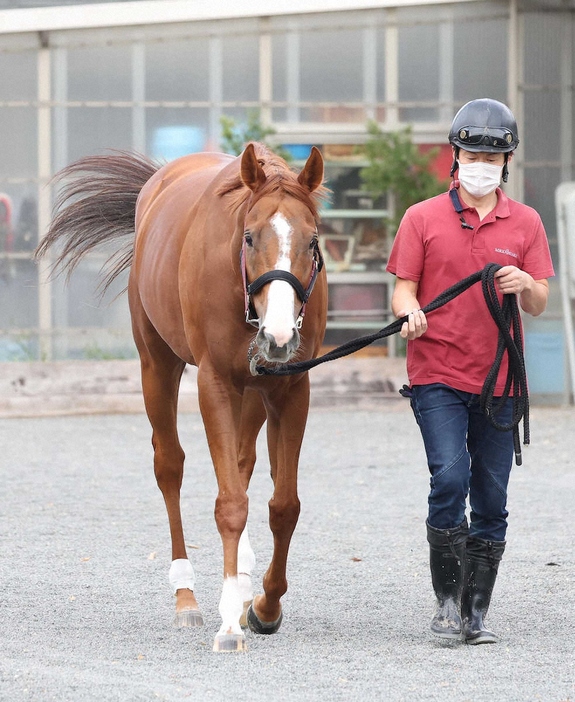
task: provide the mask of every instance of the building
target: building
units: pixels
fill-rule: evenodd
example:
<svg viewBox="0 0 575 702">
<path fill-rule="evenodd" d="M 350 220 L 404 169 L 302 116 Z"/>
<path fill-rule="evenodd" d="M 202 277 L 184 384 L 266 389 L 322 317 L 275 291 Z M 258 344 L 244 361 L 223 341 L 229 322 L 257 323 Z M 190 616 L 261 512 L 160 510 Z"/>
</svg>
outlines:
<svg viewBox="0 0 575 702">
<path fill-rule="evenodd" d="M 59 168 L 82 156 L 112 148 L 133 149 L 161 158 L 219 146 L 222 114 L 242 121 L 254 108 L 276 131 L 275 138 L 301 158 L 313 143 L 323 149 L 334 200 L 324 219 L 333 252 L 331 333 L 357 333 L 357 328 L 383 326 L 387 284 L 381 247 L 375 246 L 382 213 L 359 189 L 359 162 L 354 146 L 365 142 L 367 121 L 374 120 L 390 132 L 411 124 L 417 144 L 444 146 L 453 113 L 470 98 L 490 96 L 510 104 L 518 119 L 521 139 L 507 190 L 510 195 L 535 207 L 543 216 L 555 259 L 557 255 L 554 195 L 558 183 L 574 179 L 573 133 L 575 53 L 575 0 L 466 0 L 458 2 L 427 0 L 252 0 L 242 3 L 225 0 L 133 0 L 128 2 L 86 3 L 0 0 L 0 358 L 83 358 L 133 354 L 126 303 L 108 303 L 121 290 L 124 280 L 100 304 L 94 293 L 101 260 L 97 255 L 85 260 L 66 288 L 61 280 L 49 281 L 47 267 L 31 261 L 31 251 L 49 221 L 52 197 L 49 179 Z M 553 300 L 548 313 L 527 326 L 528 335 L 552 331 L 559 325 Z M 448 174 L 449 151 L 439 162 Z"/>
</svg>

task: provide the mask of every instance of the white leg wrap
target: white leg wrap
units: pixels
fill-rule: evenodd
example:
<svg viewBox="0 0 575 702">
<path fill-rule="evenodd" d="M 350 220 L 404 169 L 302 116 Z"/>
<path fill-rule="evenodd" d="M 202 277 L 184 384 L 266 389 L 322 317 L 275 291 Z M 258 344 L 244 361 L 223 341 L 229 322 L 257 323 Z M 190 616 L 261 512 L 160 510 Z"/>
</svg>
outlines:
<svg viewBox="0 0 575 702">
<path fill-rule="evenodd" d="M 195 582 L 195 574 L 191 562 L 187 559 L 177 559 L 172 561 L 169 573 L 169 581 L 174 595 L 178 589 L 184 589 L 186 588 L 192 591 L 194 590 Z"/>
<path fill-rule="evenodd" d="M 238 573 L 244 573 L 251 575 L 252 570 L 254 567 L 256 562 L 256 558 L 250 544 L 247 525 L 240 537 L 238 549 Z"/>
<path fill-rule="evenodd" d="M 247 525 L 240 538 L 238 549 L 238 585 L 242 598 L 243 603 L 253 600 L 253 594 L 251 574 L 256 562 L 255 555 L 250 544 Z"/>
<path fill-rule="evenodd" d="M 219 611 L 222 618 L 222 624 L 217 635 L 235 634 L 242 635 L 242 630 L 240 624 L 240 618 L 243 612 L 243 599 L 238 584 L 238 578 L 232 576 L 224 579 L 224 582 L 219 607 Z"/>
</svg>

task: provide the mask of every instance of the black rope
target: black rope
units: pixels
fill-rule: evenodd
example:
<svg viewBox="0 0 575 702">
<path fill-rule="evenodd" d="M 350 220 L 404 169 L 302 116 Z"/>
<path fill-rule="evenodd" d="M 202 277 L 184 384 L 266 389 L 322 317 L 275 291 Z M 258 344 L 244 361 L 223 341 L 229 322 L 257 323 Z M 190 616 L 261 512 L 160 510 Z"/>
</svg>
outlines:
<svg viewBox="0 0 575 702">
<path fill-rule="evenodd" d="M 482 276 L 482 285 L 484 297 L 489 310 L 499 330 L 498 343 L 495 360 L 485 380 L 480 397 L 480 406 L 494 427 L 502 431 L 513 430 L 513 435 L 516 464 L 521 466 L 522 460 L 518 426 L 523 418 L 524 445 L 528 445 L 530 441 L 528 387 L 523 352 L 523 345 L 520 319 L 516 295 L 503 295 L 503 304 L 499 304 L 493 274 Z M 502 359 L 506 350 L 508 354 L 508 371 L 503 395 L 497 401 L 494 395 L 495 387 Z M 499 422 L 498 417 L 509 395 L 511 388 L 513 388 L 513 410 L 511 422 L 504 424 Z M 513 329 L 513 335 L 509 332 Z"/>
<path fill-rule="evenodd" d="M 492 425 L 497 429 L 503 431 L 513 430 L 515 456 L 517 465 L 521 465 L 522 461 L 518 424 L 524 419 L 523 444 L 528 445 L 530 441 L 528 412 L 529 408 L 527 380 L 523 353 L 520 318 L 516 294 L 504 295 L 500 305 L 496 290 L 494 275 L 502 266 L 491 262 L 483 269 L 467 277 L 444 291 L 422 309 L 426 315 L 441 307 L 480 281 L 487 306 L 499 330 L 498 342 L 495 360 L 486 378 L 480 398 L 480 406 Z M 315 359 L 274 366 L 265 366 L 257 365 L 255 369 L 258 375 L 268 375 L 283 376 L 305 372 L 323 363 L 349 355 L 369 345 L 378 340 L 398 333 L 409 317 L 405 316 L 374 333 L 351 340 Z M 494 395 L 495 387 L 505 350 L 508 354 L 508 371 L 505 388 L 502 396 L 496 399 Z M 502 424 L 498 418 L 510 394 L 513 387 L 513 415 L 510 423 Z"/>
</svg>

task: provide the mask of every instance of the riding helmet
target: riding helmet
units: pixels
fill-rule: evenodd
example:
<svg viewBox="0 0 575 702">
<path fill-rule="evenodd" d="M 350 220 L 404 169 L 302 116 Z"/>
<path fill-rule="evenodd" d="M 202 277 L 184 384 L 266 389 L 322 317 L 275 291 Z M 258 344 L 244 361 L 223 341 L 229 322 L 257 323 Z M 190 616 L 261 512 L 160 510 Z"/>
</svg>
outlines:
<svg viewBox="0 0 575 702">
<path fill-rule="evenodd" d="M 449 141 L 453 146 L 472 152 L 508 153 L 516 149 L 519 142 L 517 124 L 512 112 L 506 105 L 496 100 L 488 98 L 482 98 L 470 101 L 461 108 L 454 117 L 449 134 Z"/>
</svg>

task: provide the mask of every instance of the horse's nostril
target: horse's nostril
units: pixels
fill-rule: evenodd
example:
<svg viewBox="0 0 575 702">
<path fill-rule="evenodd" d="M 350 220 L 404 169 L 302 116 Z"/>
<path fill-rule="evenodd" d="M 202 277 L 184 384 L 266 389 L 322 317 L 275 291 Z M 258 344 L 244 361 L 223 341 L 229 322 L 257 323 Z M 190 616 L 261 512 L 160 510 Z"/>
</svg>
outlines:
<svg viewBox="0 0 575 702">
<path fill-rule="evenodd" d="M 268 347 L 270 351 L 274 351 L 278 349 L 278 345 L 274 336 L 270 335 L 272 334 L 265 333 L 265 337 L 266 337 L 268 343 Z"/>
<path fill-rule="evenodd" d="M 279 341 L 274 335 L 268 332 L 265 328 L 261 328 L 258 334 L 256 341 L 261 353 L 266 357 L 268 361 L 277 362 L 286 362 L 295 352 L 299 344 L 299 335 L 296 329 L 292 329 L 292 333 L 290 337 Z"/>
</svg>

